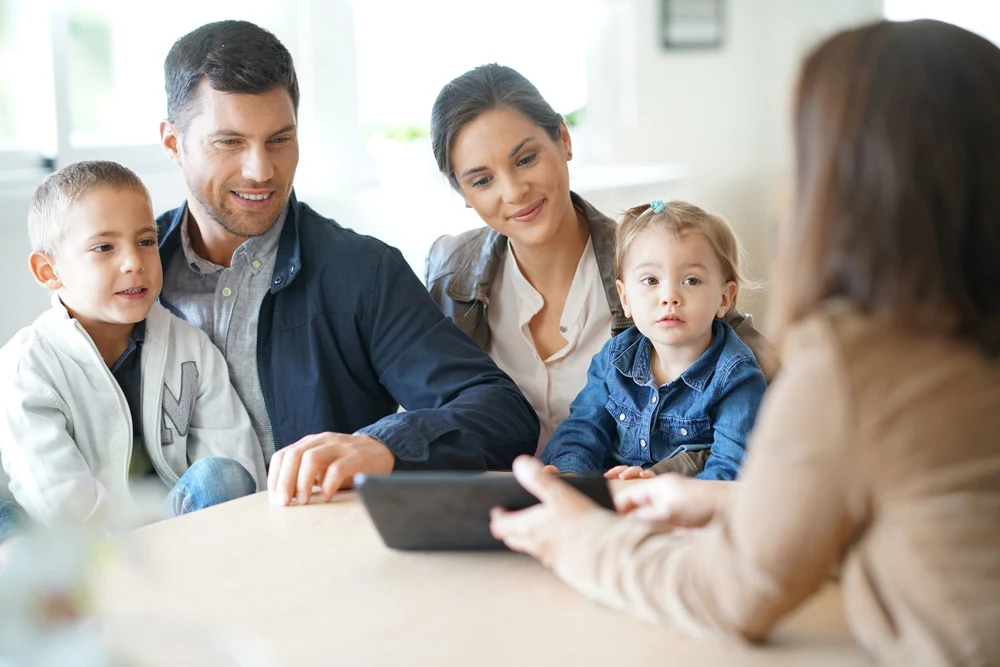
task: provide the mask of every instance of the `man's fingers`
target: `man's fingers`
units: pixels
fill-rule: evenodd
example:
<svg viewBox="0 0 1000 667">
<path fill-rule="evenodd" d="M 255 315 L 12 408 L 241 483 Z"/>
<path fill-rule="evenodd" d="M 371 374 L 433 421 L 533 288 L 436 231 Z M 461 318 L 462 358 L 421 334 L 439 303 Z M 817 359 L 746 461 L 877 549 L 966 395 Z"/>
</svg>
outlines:
<svg viewBox="0 0 1000 667">
<path fill-rule="evenodd" d="M 275 452 L 272 457 L 269 466 L 267 481 L 267 488 L 272 497 L 277 488 L 277 484 L 282 461 L 285 453 L 284 449 Z"/>
<path fill-rule="evenodd" d="M 296 444 L 282 450 L 286 452 L 282 459 L 275 488 L 274 496 L 275 502 L 280 505 L 289 505 L 295 492 L 303 449 Z"/>
<path fill-rule="evenodd" d="M 304 452 L 302 456 L 297 477 L 296 492 L 299 504 L 304 505 L 308 504 L 312 493 L 313 486 L 325 473 L 325 461 L 328 457 L 323 456 L 319 448 L 314 448 Z"/>
<path fill-rule="evenodd" d="M 325 501 L 329 502 L 346 481 L 348 477 L 353 478 L 354 473 L 353 466 L 350 466 L 347 458 L 341 458 L 327 468 L 320 484 L 323 496 Z"/>
</svg>

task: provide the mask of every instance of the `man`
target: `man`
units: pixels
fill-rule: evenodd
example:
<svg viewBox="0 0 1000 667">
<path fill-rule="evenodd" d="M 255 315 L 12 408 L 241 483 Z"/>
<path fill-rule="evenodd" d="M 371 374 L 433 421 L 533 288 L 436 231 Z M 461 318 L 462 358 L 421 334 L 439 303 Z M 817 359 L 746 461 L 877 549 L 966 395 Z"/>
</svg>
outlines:
<svg viewBox="0 0 1000 667">
<path fill-rule="evenodd" d="M 297 200 L 291 187 L 298 161 L 296 122 L 299 91 L 291 55 L 273 34 L 249 22 L 224 21 L 199 27 L 176 42 L 164 62 L 169 116 L 160 126 L 162 147 L 184 176 L 188 201 L 158 218 L 164 274 L 163 304 L 205 331 L 225 355 L 236 390 L 246 406 L 270 466 L 267 486 L 275 503 L 308 502 L 315 483 L 327 500 L 357 473 L 380 474 L 409 469 L 508 469 L 517 454 L 534 452 L 539 430 L 537 417 L 512 381 L 440 312 L 397 249 L 343 228 Z"/>
</svg>

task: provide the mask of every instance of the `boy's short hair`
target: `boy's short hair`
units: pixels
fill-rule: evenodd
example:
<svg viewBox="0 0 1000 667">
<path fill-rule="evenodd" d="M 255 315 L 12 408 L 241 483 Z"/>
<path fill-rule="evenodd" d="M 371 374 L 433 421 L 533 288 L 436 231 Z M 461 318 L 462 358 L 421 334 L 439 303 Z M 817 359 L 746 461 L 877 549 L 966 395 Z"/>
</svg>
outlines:
<svg viewBox="0 0 1000 667">
<path fill-rule="evenodd" d="M 130 169 L 114 161 L 86 160 L 70 164 L 49 175 L 35 191 L 31 203 L 28 216 L 28 229 L 32 252 L 54 253 L 63 233 L 63 223 L 69 208 L 98 188 L 131 189 L 141 193 L 149 200 L 149 192 L 138 176 Z"/>
<path fill-rule="evenodd" d="M 622 279 L 625 261 L 632 244 L 639 233 L 652 226 L 664 229 L 678 237 L 689 232 L 696 232 L 705 237 L 713 248 L 720 263 L 725 280 L 735 282 L 737 288 L 729 310 L 736 307 L 741 289 L 759 289 L 759 283 L 750 280 L 742 271 L 741 266 L 746 264 L 745 252 L 734 230 L 723 217 L 709 213 L 697 206 L 683 201 L 672 201 L 665 204 L 659 213 L 654 212 L 648 203 L 626 210 L 617 228 L 614 267 L 616 278 Z"/>
</svg>

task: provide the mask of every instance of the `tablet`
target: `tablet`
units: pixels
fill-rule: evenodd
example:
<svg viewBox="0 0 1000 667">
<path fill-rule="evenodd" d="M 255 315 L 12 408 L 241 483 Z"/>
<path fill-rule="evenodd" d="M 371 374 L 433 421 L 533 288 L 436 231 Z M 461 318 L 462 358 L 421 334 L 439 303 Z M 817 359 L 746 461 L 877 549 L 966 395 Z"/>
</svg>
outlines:
<svg viewBox="0 0 1000 667">
<path fill-rule="evenodd" d="M 385 544 L 394 549 L 423 550 L 505 549 L 504 545 L 492 536 L 489 529 L 489 511 L 496 506 L 516 511 L 538 503 L 537 499 L 522 487 L 511 474 L 487 475 L 479 473 L 403 471 L 383 476 L 356 475 L 354 486 Z M 582 492 L 604 508 L 614 509 L 606 480 L 602 477 L 562 477 L 564 481 Z"/>
</svg>

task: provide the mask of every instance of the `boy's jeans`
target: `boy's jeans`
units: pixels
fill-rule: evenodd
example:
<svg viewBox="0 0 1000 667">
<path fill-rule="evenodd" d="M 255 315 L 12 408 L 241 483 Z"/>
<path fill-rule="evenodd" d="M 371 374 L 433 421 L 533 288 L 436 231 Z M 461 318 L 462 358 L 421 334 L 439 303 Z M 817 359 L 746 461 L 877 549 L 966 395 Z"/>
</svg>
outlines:
<svg viewBox="0 0 1000 667">
<path fill-rule="evenodd" d="M 2 542 L 23 528 L 26 521 L 26 517 L 23 511 L 14 501 L 0 497 L 0 542 Z"/>
<path fill-rule="evenodd" d="M 256 482 L 250 473 L 239 463 L 231 459 L 220 457 L 210 457 L 194 462 L 171 490 L 166 500 L 166 511 L 168 516 L 178 516 L 242 497 L 256 492 Z"/>
<path fill-rule="evenodd" d="M 166 499 L 166 516 L 172 517 L 201 509 L 251 494 L 256 491 L 256 483 L 250 473 L 234 460 L 221 457 L 211 457 L 196 461 L 172 488 Z M 0 542 L 28 527 L 29 521 L 23 510 L 12 500 L 0 498 Z"/>
</svg>

